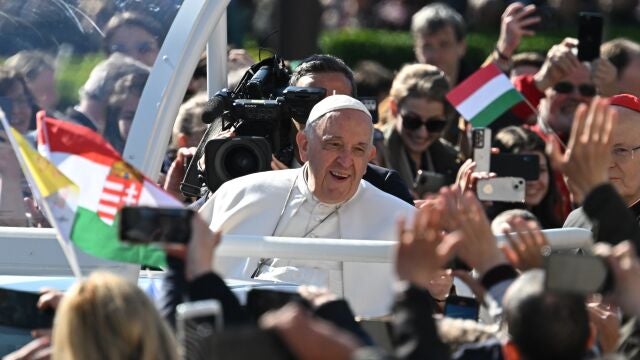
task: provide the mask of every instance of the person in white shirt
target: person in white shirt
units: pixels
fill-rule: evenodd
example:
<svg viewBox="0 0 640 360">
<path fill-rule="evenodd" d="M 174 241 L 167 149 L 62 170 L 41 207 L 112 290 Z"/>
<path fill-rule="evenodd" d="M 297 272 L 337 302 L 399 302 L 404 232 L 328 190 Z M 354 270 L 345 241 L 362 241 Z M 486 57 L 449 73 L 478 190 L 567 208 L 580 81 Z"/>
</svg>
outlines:
<svg viewBox="0 0 640 360">
<path fill-rule="evenodd" d="M 298 133 L 296 139 L 304 164 L 302 168 L 250 174 L 224 183 L 199 211 L 202 217 L 211 223 L 211 228 L 229 234 L 261 235 L 265 236 L 379 240 L 396 240 L 395 222 L 399 215 L 412 220 L 415 207 L 376 188 L 362 179 L 368 162 L 375 154 L 371 116 L 361 102 L 346 95 L 333 95 L 322 100 L 312 109 L 304 130 Z M 348 298 L 357 313 L 371 315 L 387 312 L 392 293 L 392 272 L 390 264 L 373 264 L 271 259 L 265 260 L 255 259 L 221 258 L 215 262 L 224 276 L 235 278 L 252 277 L 328 287 L 332 291 Z M 360 295 L 360 300 L 350 295 Z"/>
</svg>

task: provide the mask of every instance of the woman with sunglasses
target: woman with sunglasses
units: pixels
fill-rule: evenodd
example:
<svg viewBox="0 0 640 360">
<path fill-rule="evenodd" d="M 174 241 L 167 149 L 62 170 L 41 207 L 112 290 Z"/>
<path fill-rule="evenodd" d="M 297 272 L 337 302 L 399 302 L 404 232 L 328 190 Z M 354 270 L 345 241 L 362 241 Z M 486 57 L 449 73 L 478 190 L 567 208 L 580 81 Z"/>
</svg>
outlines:
<svg viewBox="0 0 640 360">
<path fill-rule="evenodd" d="M 454 113 L 445 100 L 446 93 L 451 89 L 444 73 L 435 66 L 424 64 L 410 64 L 403 67 L 395 77 L 390 92 L 390 122 L 384 129 L 384 156 L 385 166 L 396 170 L 407 184 L 414 184 L 415 198 L 421 195 L 416 190 L 418 172 L 428 172 L 439 186 L 453 183 L 462 160 L 461 153 L 440 137 Z M 429 190 L 438 191 L 437 186 Z"/>
</svg>

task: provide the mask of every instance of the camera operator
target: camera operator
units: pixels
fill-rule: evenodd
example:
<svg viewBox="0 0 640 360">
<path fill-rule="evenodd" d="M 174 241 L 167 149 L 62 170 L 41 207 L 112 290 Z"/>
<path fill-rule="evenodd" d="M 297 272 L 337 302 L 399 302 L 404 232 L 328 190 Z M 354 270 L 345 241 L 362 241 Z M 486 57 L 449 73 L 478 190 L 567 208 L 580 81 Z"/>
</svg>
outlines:
<svg viewBox="0 0 640 360">
<path fill-rule="evenodd" d="M 337 94 L 357 96 L 353 71 L 340 59 L 331 55 L 317 54 L 304 59 L 294 71 L 290 80 L 290 85 L 301 87 L 317 87 L 325 89 L 327 96 Z M 409 192 L 408 187 L 396 171 L 368 163 L 366 172 L 363 179 L 385 192 L 397 197 L 413 205 L 413 198 Z M 272 163 L 272 168 L 276 170 L 300 167 L 301 162 L 295 141 L 293 147 L 295 157 L 290 163 L 284 164 L 274 157 Z M 297 132 L 304 129 L 305 119 L 293 119 L 292 123 Z"/>
</svg>

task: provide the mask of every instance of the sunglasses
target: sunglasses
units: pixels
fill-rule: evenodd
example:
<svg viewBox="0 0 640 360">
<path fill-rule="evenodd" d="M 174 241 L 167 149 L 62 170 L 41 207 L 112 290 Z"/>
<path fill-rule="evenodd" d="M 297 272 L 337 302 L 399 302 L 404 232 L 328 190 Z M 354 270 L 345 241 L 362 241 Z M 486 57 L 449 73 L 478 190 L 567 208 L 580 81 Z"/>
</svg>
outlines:
<svg viewBox="0 0 640 360">
<path fill-rule="evenodd" d="M 412 131 L 417 130 L 422 126 L 425 126 L 428 132 L 433 133 L 441 132 L 444 128 L 448 122 L 444 118 L 436 116 L 428 118 L 423 122 L 421 117 L 415 114 L 401 114 L 403 128 L 405 128 Z"/>
<path fill-rule="evenodd" d="M 576 89 L 576 86 L 569 82 L 558 82 L 552 87 L 556 92 L 562 94 L 567 94 L 571 93 Z M 579 84 L 577 88 L 581 96 L 588 97 L 592 97 L 596 95 L 596 87 L 591 84 Z"/>
</svg>

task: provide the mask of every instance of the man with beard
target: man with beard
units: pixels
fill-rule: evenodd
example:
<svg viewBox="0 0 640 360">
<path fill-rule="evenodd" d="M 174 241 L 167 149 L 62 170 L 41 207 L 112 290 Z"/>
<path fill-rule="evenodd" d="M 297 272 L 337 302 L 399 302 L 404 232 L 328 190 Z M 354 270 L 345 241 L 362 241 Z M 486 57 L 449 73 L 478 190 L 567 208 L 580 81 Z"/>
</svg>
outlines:
<svg viewBox="0 0 640 360">
<path fill-rule="evenodd" d="M 577 40 L 572 38 L 566 38 L 559 44 L 555 45 L 548 51 L 546 59 L 542 67 L 536 74 L 519 76 L 512 80 L 516 88 L 523 94 L 530 104 L 523 102 L 513 108 L 512 112 L 526 123 L 548 143 L 553 136 L 566 144 L 572 125 L 576 108 L 581 103 L 589 104 L 595 95 L 603 92 L 608 95 L 610 90 L 615 82 L 616 74 L 615 68 L 608 60 L 600 58 L 588 63 L 579 61 L 576 55 Z M 568 214 L 572 208 L 570 195 L 561 173 L 557 172 L 554 180 L 560 195 L 558 207 L 559 213 Z M 531 106 L 537 106 L 538 114 L 534 117 Z"/>
<path fill-rule="evenodd" d="M 538 111 L 538 117 L 527 123 L 547 141 L 549 131 L 554 131 L 565 144 L 571 127 L 575 110 L 580 103 L 588 104 L 596 94 L 612 95 L 609 90 L 614 84 L 616 76 L 616 69 L 608 60 L 600 58 L 590 62 L 580 62 L 576 54 L 577 40 L 572 38 L 565 38 L 560 44 L 556 44 L 548 51 L 546 59 L 542 67 L 536 74 L 519 76 L 512 80 L 515 86 Z M 513 108 L 513 113 L 525 122 L 532 117 L 532 108 L 524 102 Z"/>
</svg>

